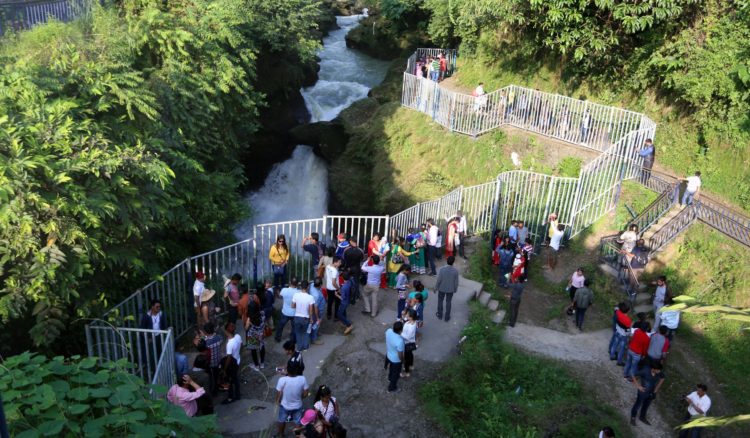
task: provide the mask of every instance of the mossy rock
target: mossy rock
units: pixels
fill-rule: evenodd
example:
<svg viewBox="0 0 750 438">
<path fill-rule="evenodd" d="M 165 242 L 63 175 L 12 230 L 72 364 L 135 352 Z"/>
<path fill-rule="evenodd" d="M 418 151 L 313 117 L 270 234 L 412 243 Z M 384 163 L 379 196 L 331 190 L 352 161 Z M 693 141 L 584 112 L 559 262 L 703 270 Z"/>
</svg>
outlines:
<svg viewBox="0 0 750 438">
<path fill-rule="evenodd" d="M 299 144 L 303 144 L 311 146 L 315 149 L 316 153 L 321 156 L 330 163 L 343 153 L 349 141 L 349 134 L 347 133 L 343 123 L 339 120 L 335 120 L 328 122 L 320 122 L 304 124 L 293 128 L 289 132 L 292 140 Z"/>
</svg>

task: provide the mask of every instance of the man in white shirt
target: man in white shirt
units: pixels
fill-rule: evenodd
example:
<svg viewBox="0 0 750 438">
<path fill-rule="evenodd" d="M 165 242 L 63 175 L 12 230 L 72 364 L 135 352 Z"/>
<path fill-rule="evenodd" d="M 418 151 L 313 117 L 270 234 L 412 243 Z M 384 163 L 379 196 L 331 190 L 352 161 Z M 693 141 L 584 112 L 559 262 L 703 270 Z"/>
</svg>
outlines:
<svg viewBox="0 0 750 438">
<path fill-rule="evenodd" d="M 688 205 L 692 205 L 693 199 L 697 196 L 701 186 L 701 171 L 696 171 L 694 175 L 686 178 L 685 180 L 687 183 L 685 191 L 683 195 L 681 205 L 684 207 Z"/>
<path fill-rule="evenodd" d="M 457 231 L 459 234 L 459 238 L 460 242 L 458 246 L 458 254 L 465 259 L 467 258 L 464 251 L 464 245 L 466 234 L 468 230 L 466 218 L 461 210 L 457 211 L 458 222 Z"/>
<path fill-rule="evenodd" d="M 332 309 L 334 312 L 334 316 L 337 315 L 340 305 L 340 299 L 336 295 L 336 291 L 340 289 L 339 280 L 339 268 L 343 262 L 339 256 L 334 256 L 331 264 L 325 267 L 324 282 L 327 298 L 327 319 L 331 320 Z"/>
<path fill-rule="evenodd" d="M 225 335 L 228 340 L 226 346 L 226 356 L 224 360 L 234 361 L 234 364 L 225 365 L 228 375 L 230 385 L 227 398 L 221 404 L 228 404 L 240 399 L 239 372 L 239 368 L 241 361 L 240 351 L 242 343 L 242 339 L 239 334 L 235 333 L 235 323 L 229 322 L 225 326 Z"/>
<path fill-rule="evenodd" d="M 436 271 L 435 260 L 437 251 L 438 235 L 438 228 L 435 224 L 432 218 L 426 220 L 428 226 L 427 239 L 427 256 L 430 270 L 429 275 L 434 277 L 437 273 Z"/>
<path fill-rule="evenodd" d="M 378 310 L 378 292 L 379 292 L 381 276 L 384 271 L 384 266 L 380 265 L 380 257 L 377 255 L 373 255 L 363 263 L 361 270 L 367 274 L 367 279 L 366 284 L 363 289 L 364 293 L 363 295 L 364 309 L 361 313 L 369 314 L 374 317 L 377 316 Z M 372 265 L 368 266 L 369 260 L 372 260 Z"/>
<path fill-rule="evenodd" d="M 561 244 L 564 234 L 564 224 L 558 224 L 556 228 L 551 235 L 548 256 L 548 268 L 553 271 L 557 263 L 557 259 Z"/>
<path fill-rule="evenodd" d="M 276 342 L 280 342 L 282 337 L 283 330 L 288 322 L 292 322 L 292 331 L 290 337 L 291 341 L 295 341 L 295 334 L 293 321 L 296 313 L 292 305 L 292 300 L 297 291 L 298 280 L 294 276 L 290 281 L 289 287 L 284 288 L 280 291 L 280 295 L 283 301 L 280 321 L 276 329 L 275 338 Z"/>
<path fill-rule="evenodd" d="M 315 299 L 307 291 L 309 283 L 305 280 L 300 283 L 299 290 L 293 295 L 291 307 L 295 310 L 293 327 L 298 351 L 303 351 L 309 348 L 309 335 L 311 316 L 315 310 Z"/>
<path fill-rule="evenodd" d="M 205 288 L 205 274 L 202 272 L 197 272 L 195 275 L 195 281 L 193 286 L 194 306 L 195 311 L 196 315 L 196 324 L 200 327 L 202 326 L 201 322 L 201 302 L 200 298 Z"/>
<path fill-rule="evenodd" d="M 696 390 L 685 397 L 685 401 L 688 403 L 687 414 L 685 418 L 686 422 L 701 416 L 706 416 L 711 406 L 711 400 L 706 393 L 707 393 L 707 385 L 700 383 L 697 386 Z M 699 438 L 701 433 L 702 428 L 695 427 L 681 430 L 679 437 L 682 438 Z"/>
</svg>

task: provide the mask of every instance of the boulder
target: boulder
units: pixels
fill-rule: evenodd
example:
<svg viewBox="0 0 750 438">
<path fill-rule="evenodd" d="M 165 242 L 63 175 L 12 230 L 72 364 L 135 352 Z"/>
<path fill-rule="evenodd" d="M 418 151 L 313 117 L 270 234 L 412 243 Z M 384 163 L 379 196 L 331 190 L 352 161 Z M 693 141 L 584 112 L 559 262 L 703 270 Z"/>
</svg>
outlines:
<svg viewBox="0 0 750 438">
<path fill-rule="evenodd" d="M 288 132 L 295 143 L 312 146 L 317 154 L 330 163 L 343 153 L 349 140 L 349 136 L 340 120 L 336 120 L 328 122 L 320 122 L 303 124 L 293 128 Z"/>
</svg>

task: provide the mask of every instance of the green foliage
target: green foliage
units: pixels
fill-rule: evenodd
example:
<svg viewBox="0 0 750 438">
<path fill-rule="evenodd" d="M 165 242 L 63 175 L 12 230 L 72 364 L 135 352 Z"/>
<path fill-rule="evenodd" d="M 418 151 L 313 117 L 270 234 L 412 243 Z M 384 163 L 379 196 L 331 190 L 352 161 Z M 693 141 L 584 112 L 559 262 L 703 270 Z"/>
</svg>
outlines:
<svg viewBox="0 0 750 438">
<path fill-rule="evenodd" d="M 256 58 L 291 50 L 301 61 L 312 59 L 318 44 L 310 35 L 320 3 L 303 0 L 227 0 L 166 3 L 150 0 L 127 0 L 120 9 L 96 7 L 90 16 L 69 24 L 53 23 L 7 37 L 0 49 L 0 195 L 0 321 L 36 319 L 30 335 L 35 345 L 53 343 L 74 316 L 85 317 L 100 308 L 99 294 L 105 290 L 110 299 L 155 277 L 165 268 L 197 250 L 216 245 L 246 213 L 239 190 L 245 178 L 238 158 L 258 125 L 258 110 L 265 105 L 264 96 L 256 91 Z"/>
<path fill-rule="evenodd" d="M 595 436 L 603 424 L 610 424 L 627 436 L 621 417 L 614 411 L 587 397 L 584 391 L 560 365 L 522 353 L 502 341 L 502 329 L 491 321 L 488 310 L 475 304 L 470 320 L 463 333 L 468 338 L 461 348 L 461 355 L 455 358 L 441 371 L 440 376 L 421 388 L 420 395 L 428 412 L 438 421 L 449 436 L 458 437 L 536 437 L 549 430 L 556 430 L 561 437 Z"/>
<path fill-rule="evenodd" d="M 384 17 L 391 22 L 395 23 L 400 27 L 408 27 L 408 24 L 419 19 L 420 11 L 420 7 L 423 1 L 421 0 L 380 0 L 379 8 Z"/>
<path fill-rule="evenodd" d="M 81 436 L 94 437 L 137 436 L 192 436 L 211 437 L 218 436 L 215 416 L 188 418 L 183 409 L 161 399 L 155 400 L 150 397 L 148 389 L 141 380 L 124 370 L 128 363 L 123 361 L 106 363 L 98 367 L 96 358 L 82 358 L 76 355 L 68 359 L 59 356 L 51 359 L 28 352 L 8 358 L 0 367 L 0 389 L 11 436 L 30 438 L 45 436 L 74 437 Z M 166 388 L 157 388 L 161 393 L 165 392 Z"/>
<path fill-rule="evenodd" d="M 582 165 L 582 159 L 575 157 L 569 156 L 563 158 L 556 167 L 557 175 L 564 177 L 571 177 L 578 178 Z"/>
</svg>

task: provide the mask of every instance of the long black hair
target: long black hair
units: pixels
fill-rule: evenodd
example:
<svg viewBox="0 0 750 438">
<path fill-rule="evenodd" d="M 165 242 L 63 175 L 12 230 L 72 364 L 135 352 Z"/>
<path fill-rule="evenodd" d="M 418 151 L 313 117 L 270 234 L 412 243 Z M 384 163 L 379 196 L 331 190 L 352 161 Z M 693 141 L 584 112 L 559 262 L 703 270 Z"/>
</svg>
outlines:
<svg viewBox="0 0 750 438">
<path fill-rule="evenodd" d="M 315 396 L 315 400 L 313 401 L 317 402 L 320 401 L 323 397 L 327 396 L 331 396 L 332 393 L 330 388 L 326 385 L 320 385 L 318 389 Z"/>
</svg>

